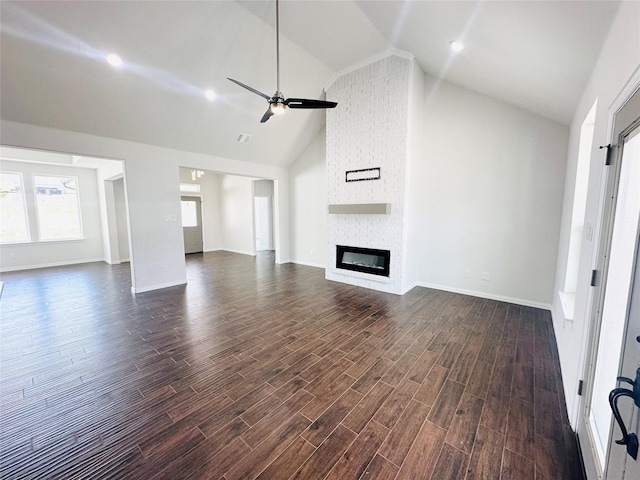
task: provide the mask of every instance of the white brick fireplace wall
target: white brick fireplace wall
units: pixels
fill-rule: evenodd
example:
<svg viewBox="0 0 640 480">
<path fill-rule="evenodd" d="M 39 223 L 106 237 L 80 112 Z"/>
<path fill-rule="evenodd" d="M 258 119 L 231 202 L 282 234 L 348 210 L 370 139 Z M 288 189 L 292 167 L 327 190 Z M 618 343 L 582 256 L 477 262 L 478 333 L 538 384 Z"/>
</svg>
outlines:
<svg viewBox="0 0 640 480">
<path fill-rule="evenodd" d="M 327 99 L 339 102 L 336 109 L 327 111 L 326 147 L 328 204 L 390 203 L 390 214 L 327 214 L 327 256 L 326 275 L 327 279 L 398 294 L 402 293 L 405 247 L 404 230 L 406 177 L 409 124 L 409 99 L 412 59 L 393 55 L 374 62 L 338 77 L 327 90 Z M 390 277 L 380 277 L 336 269 L 336 245 L 343 245 L 387 250 L 391 250 Z M 380 180 L 345 182 L 347 170 L 366 169 L 380 167 Z"/>
</svg>

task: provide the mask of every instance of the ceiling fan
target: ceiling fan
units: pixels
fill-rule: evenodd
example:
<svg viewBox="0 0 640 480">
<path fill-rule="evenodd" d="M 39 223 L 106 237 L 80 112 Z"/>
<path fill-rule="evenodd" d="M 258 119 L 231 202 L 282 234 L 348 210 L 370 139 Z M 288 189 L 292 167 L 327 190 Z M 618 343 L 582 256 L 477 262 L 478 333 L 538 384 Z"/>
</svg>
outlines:
<svg viewBox="0 0 640 480">
<path fill-rule="evenodd" d="M 269 103 L 269 107 L 261 119 L 261 123 L 265 122 L 274 114 L 278 115 L 285 112 L 286 108 L 297 109 L 322 109 L 335 108 L 338 102 L 333 102 L 314 99 L 292 98 L 285 98 L 280 90 L 280 63 L 279 40 L 279 0 L 276 0 L 276 61 L 277 89 L 272 97 L 232 78 L 227 78 L 232 82 L 266 99 Z"/>
</svg>

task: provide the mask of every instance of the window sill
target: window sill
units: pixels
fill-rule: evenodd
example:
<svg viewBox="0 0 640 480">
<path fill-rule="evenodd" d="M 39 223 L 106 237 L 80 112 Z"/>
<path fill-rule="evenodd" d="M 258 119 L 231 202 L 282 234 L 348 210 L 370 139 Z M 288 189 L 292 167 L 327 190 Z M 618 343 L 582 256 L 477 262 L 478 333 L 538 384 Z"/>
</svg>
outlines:
<svg viewBox="0 0 640 480">
<path fill-rule="evenodd" d="M 47 245 L 61 243 L 76 243 L 81 242 L 86 240 L 86 238 L 76 238 L 74 239 L 66 239 L 46 240 L 36 241 L 14 242 L 0 243 L 0 247 L 11 247 L 26 246 Z"/>
</svg>

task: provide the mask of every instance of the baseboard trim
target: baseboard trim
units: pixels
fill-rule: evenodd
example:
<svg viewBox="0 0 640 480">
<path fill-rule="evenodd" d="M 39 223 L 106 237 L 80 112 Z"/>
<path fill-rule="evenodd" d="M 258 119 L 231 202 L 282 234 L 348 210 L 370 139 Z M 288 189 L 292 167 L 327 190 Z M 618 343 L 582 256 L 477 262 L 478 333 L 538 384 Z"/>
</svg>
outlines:
<svg viewBox="0 0 640 480">
<path fill-rule="evenodd" d="M 253 256 L 254 256 L 255 258 L 256 254 L 255 252 L 249 252 L 245 251 L 235 250 L 224 248 L 220 249 L 220 250 L 228 252 L 246 255 Z"/>
<path fill-rule="evenodd" d="M 130 263 L 130 259 L 128 258 L 124 259 L 123 259 L 116 261 L 110 261 L 105 259 L 104 261 L 110 265 L 119 265 L 125 263 Z"/>
<path fill-rule="evenodd" d="M 186 285 L 187 283 L 186 279 L 175 282 L 171 282 L 162 284 L 158 284 L 141 288 L 137 288 L 131 287 L 131 290 L 133 294 L 143 293 L 156 290 L 182 285 Z"/>
<path fill-rule="evenodd" d="M 415 282 L 412 287 L 407 290 L 407 292 L 413 287 L 417 286 L 450 292 L 499 301 L 525 306 L 543 309 L 551 311 L 553 306 L 550 304 L 512 297 L 492 294 L 484 292 L 462 289 L 422 282 Z"/>
<path fill-rule="evenodd" d="M 21 266 L 15 267 L 0 268 L 0 272 L 6 272 L 27 270 L 44 268 L 57 267 L 69 265 L 73 265 L 90 263 L 101 262 L 109 263 L 103 258 L 96 258 L 92 259 L 88 259 L 71 261 L 58 262 L 54 262 L 42 264 Z"/>
<path fill-rule="evenodd" d="M 296 260 L 291 260 L 287 263 L 301 264 L 300 265 L 325 269 L 325 265 L 323 264 L 319 264 L 311 262 L 308 262 Z"/>
</svg>

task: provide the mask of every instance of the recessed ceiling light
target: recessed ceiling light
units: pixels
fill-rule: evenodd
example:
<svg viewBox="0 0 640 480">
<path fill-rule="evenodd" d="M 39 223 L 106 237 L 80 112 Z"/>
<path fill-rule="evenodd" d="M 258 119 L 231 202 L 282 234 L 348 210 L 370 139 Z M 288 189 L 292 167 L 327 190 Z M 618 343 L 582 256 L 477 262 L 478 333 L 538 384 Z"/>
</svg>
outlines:
<svg viewBox="0 0 640 480">
<path fill-rule="evenodd" d="M 451 41 L 450 44 L 450 48 L 453 53 L 458 53 L 464 50 L 464 48 L 465 48 L 463 43 L 459 41 Z"/>
<path fill-rule="evenodd" d="M 114 67 L 117 68 L 121 67 L 123 63 L 121 58 L 116 54 L 111 54 L 107 55 L 106 59 L 109 64 Z"/>
<path fill-rule="evenodd" d="M 216 98 L 216 94 L 213 90 L 209 89 L 205 91 L 205 96 L 208 100 L 212 101 Z"/>
</svg>

